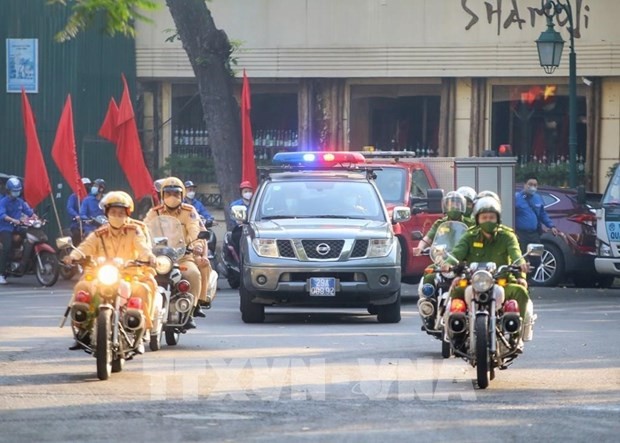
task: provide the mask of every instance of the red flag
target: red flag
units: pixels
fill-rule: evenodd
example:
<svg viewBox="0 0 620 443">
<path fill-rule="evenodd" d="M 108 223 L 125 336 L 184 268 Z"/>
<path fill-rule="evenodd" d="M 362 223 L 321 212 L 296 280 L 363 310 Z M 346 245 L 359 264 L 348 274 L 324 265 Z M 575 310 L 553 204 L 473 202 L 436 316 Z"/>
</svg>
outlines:
<svg viewBox="0 0 620 443">
<path fill-rule="evenodd" d="M 51 154 L 56 164 L 62 175 L 73 191 L 82 201 L 86 196 L 86 191 L 81 181 L 81 177 L 78 168 L 72 111 L 72 105 L 70 93 L 66 100 L 65 106 L 60 118 Z"/>
<path fill-rule="evenodd" d="M 123 93 L 118 110 L 118 114 L 116 122 L 116 145 L 117 143 L 116 155 L 132 189 L 136 199 L 151 195 L 153 187 L 153 181 L 149 171 L 145 164 L 142 151 L 133 109 L 126 80 L 123 74 L 122 78 L 124 86 Z"/>
<path fill-rule="evenodd" d="M 26 143 L 26 155 L 24 181 L 24 198 L 31 207 L 35 207 L 51 193 L 51 186 L 37 135 L 35 121 L 29 101 L 24 89 L 22 89 L 22 109 Z"/>
<path fill-rule="evenodd" d="M 243 75 L 243 80 L 241 98 L 241 113 L 242 147 L 242 181 L 248 181 L 256 188 L 257 183 L 255 159 L 254 156 L 254 144 L 251 125 L 250 112 L 251 107 L 250 94 L 250 86 L 244 68 Z"/>
<path fill-rule="evenodd" d="M 112 143 L 116 143 L 117 139 L 117 134 L 116 129 L 119 110 L 114 98 L 111 98 L 107 112 L 101 127 L 98 134 L 103 138 L 108 140 L 112 142 Z"/>
</svg>

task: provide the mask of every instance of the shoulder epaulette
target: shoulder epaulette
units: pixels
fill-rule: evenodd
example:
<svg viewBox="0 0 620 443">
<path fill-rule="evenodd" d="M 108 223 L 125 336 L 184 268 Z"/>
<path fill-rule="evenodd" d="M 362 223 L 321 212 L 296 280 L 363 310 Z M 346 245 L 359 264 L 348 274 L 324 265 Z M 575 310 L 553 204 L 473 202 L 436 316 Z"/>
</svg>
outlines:
<svg viewBox="0 0 620 443">
<path fill-rule="evenodd" d="M 109 225 L 105 225 L 98 228 L 93 233 L 99 237 L 101 237 L 108 234 L 109 230 Z"/>
<path fill-rule="evenodd" d="M 181 204 L 181 209 L 189 211 L 192 211 L 196 209 L 192 206 L 192 205 L 184 203 Z"/>
</svg>

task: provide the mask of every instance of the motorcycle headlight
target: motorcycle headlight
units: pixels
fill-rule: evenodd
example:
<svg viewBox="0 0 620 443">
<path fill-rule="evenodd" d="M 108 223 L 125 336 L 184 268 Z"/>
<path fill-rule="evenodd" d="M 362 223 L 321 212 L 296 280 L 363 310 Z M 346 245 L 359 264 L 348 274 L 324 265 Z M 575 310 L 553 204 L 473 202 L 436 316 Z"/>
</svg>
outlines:
<svg viewBox="0 0 620 443">
<path fill-rule="evenodd" d="M 451 280 L 455 278 L 456 276 L 455 272 L 453 271 L 449 271 L 447 272 L 441 272 L 441 275 L 446 279 Z"/>
<path fill-rule="evenodd" d="M 475 272 L 471 279 L 471 284 L 475 292 L 485 292 L 492 288 L 495 282 L 493 277 L 491 273 L 484 270 Z"/>
<path fill-rule="evenodd" d="M 119 270 L 115 266 L 109 265 L 104 265 L 98 270 L 97 277 L 98 281 L 105 285 L 113 285 L 119 281 Z"/>
<path fill-rule="evenodd" d="M 156 271 L 159 274 L 164 275 L 169 273 L 173 266 L 173 262 L 168 256 L 160 255 L 156 257 L 156 261 L 155 265 Z"/>
<path fill-rule="evenodd" d="M 371 239 L 369 245 L 367 257 L 382 257 L 386 256 L 390 253 L 392 248 L 394 244 L 394 237 L 386 239 Z"/>
<path fill-rule="evenodd" d="M 265 239 L 255 238 L 252 242 L 253 247 L 255 251 L 259 256 L 266 257 L 270 257 L 277 258 L 279 255 L 276 240 L 272 239 Z"/>
</svg>

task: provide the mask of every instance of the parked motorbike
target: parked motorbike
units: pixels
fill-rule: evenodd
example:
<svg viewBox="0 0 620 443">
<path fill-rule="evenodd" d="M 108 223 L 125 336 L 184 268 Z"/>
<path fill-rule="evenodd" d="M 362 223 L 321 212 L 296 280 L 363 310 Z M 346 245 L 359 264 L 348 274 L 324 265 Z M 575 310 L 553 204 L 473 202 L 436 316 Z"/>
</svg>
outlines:
<svg viewBox="0 0 620 443">
<path fill-rule="evenodd" d="M 527 306 L 528 318 L 521 318 L 518 303 L 514 300 L 504 300 L 504 287 L 507 283 L 507 276 L 511 274 L 518 276 L 521 271 L 519 267 L 515 265 L 497 267 L 493 262 L 482 263 L 460 264 L 452 269 L 460 275 L 459 286 L 465 288 L 465 300 L 453 299 L 450 304 L 447 320 L 447 330 L 452 349 L 455 355 L 460 356 L 476 368 L 478 388 L 484 389 L 488 387 L 489 381 L 495 379 L 495 369 L 505 370 L 522 352 L 522 338 L 531 338 L 534 319 L 531 302 Z M 537 257 L 543 254 L 545 247 L 541 244 L 529 244 L 523 258 L 530 256 Z"/>
<path fill-rule="evenodd" d="M 69 247 L 58 251 L 58 255 L 60 268 L 60 276 L 65 280 L 71 280 L 76 275 L 80 275 L 83 273 L 83 269 L 81 265 L 76 263 L 68 265 L 61 260 L 70 253 Z M 96 229 L 108 223 L 107 217 L 104 215 L 100 215 L 90 219 L 86 219 L 82 221 L 83 225 L 88 225 L 92 226 Z M 79 242 L 73 246 L 77 247 L 83 239 L 82 237 Z M 63 235 L 68 235 L 71 233 L 63 231 Z"/>
<path fill-rule="evenodd" d="M 207 220 L 201 216 L 201 220 L 207 231 L 209 235 L 207 239 L 208 253 L 208 258 L 211 264 L 211 268 L 214 270 L 217 269 L 216 251 L 216 247 L 217 239 L 215 232 L 211 229 L 214 225 L 214 220 Z"/>
<path fill-rule="evenodd" d="M 220 265 L 217 267 L 219 272 L 226 277 L 229 285 L 232 289 L 237 289 L 240 284 L 240 263 L 238 251 L 240 238 L 242 230 L 242 226 L 238 225 L 233 230 L 226 233 L 220 256 Z"/>
<path fill-rule="evenodd" d="M 34 273 L 39 284 L 46 287 L 52 286 L 57 282 L 59 275 L 59 262 L 56 252 L 52 246 L 47 243 L 48 237 L 42 228 L 48 221 L 35 217 L 31 217 L 26 219 L 22 219 L 18 225 L 16 231 L 13 236 L 12 245 L 3 245 L 3 247 L 11 247 L 11 253 L 7 265 L 6 274 L 15 277 L 21 277 L 25 275 Z"/>
<path fill-rule="evenodd" d="M 427 268 L 426 272 L 436 274 L 433 283 L 424 283 L 424 279 L 420 280 L 418 290 L 419 298 L 417 306 L 422 320 L 422 326 L 426 333 L 440 340 L 442 344 L 441 354 L 445 358 L 449 358 L 451 354 L 450 342 L 444 327 L 444 317 L 449 299 L 449 292 L 452 282 L 456 276 L 454 272 L 441 272 L 441 265 L 443 261 L 443 257 L 450 253 L 461 237 L 468 229 L 467 225 L 458 221 L 446 221 L 439 226 L 431 246 L 422 252 L 429 255 L 433 261 L 432 265 Z"/>
<path fill-rule="evenodd" d="M 156 257 L 156 280 L 158 285 L 155 303 L 155 312 L 149 346 L 152 351 L 158 351 L 161 347 L 161 337 L 163 333 L 167 345 L 174 346 L 179 342 L 180 334 L 187 332 L 187 324 L 190 318 L 194 305 L 195 295 L 191 293 L 190 283 L 182 277 L 179 261 L 185 254 L 192 253 L 192 249 L 185 243 L 183 227 L 177 218 L 165 215 L 160 215 L 152 220 L 147 224 L 153 243 L 153 253 Z M 198 239 L 204 239 L 208 237 L 208 232 L 200 232 Z"/>
<path fill-rule="evenodd" d="M 70 314 L 73 334 L 77 344 L 86 352 L 96 357 L 96 367 L 97 377 L 101 380 L 107 380 L 111 374 L 122 371 L 124 362 L 143 352 L 142 345 L 145 324 L 142 309 L 142 299 L 131 296 L 131 282 L 137 273 L 142 273 L 146 264 L 138 261 L 127 261 L 117 258 L 111 260 L 101 257 L 94 259 L 85 256 L 80 262 L 85 269 L 85 280 L 90 282 L 91 291 L 78 291 L 70 302 L 60 326 L 63 327 L 66 319 Z M 70 248 L 72 245 L 69 236 L 57 240 L 58 249 Z"/>
</svg>

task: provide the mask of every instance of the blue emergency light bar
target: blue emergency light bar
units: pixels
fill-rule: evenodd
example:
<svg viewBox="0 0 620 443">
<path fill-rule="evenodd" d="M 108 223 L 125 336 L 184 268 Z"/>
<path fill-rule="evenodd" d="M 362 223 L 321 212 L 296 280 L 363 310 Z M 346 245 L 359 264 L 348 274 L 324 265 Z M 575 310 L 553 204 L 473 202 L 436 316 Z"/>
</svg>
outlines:
<svg viewBox="0 0 620 443">
<path fill-rule="evenodd" d="M 365 156 L 358 152 L 326 152 L 281 152 L 274 155 L 272 162 L 275 165 L 313 166 L 328 166 L 340 164 L 357 164 L 366 162 Z"/>
</svg>

